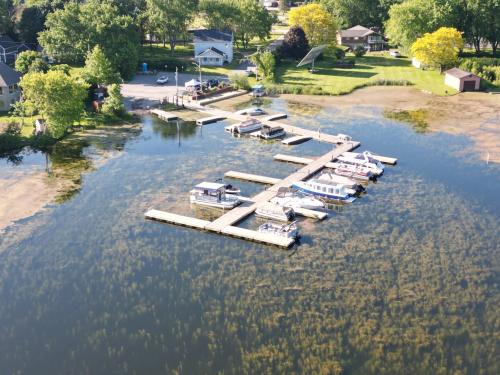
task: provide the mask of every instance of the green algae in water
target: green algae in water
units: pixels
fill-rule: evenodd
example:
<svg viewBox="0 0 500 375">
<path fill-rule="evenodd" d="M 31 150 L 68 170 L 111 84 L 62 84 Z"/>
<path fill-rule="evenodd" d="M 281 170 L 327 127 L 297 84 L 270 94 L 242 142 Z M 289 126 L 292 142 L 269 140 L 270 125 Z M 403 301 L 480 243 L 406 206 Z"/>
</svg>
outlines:
<svg viewBox="0 0 500 375">
<path fill-rule="evenodd" d="M 384 115 L 386 118 L 409 124 L 418 133 L 426 133 L 428 130 L 428 124 L 427 120 L 428 116 L 428 111 L 423 109 L 419 109 L 415 110 L 393 110 L 395 111 L 388 110 L 384 110 Z"/>
</svg>

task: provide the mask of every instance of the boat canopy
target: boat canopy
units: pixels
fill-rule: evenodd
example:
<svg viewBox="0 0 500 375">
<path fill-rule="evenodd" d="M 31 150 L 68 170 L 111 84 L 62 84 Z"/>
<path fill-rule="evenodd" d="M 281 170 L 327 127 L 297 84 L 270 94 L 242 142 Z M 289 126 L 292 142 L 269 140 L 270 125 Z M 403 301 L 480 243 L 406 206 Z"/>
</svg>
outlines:
<svg viewBox="0 0 500 375">
<path fill-rule="evenodd" d="M 226 187 L 225 186 L 224 184 L 209 182 L 204 182 L 195 186 L 195 189 L 200 190 L 207 190 L 211 192 L 214 192 L 222 190 Z"/>
<path fill-rule="evenodd" d="M 188 87 L 193 87 L 200 86 L 201 84 L 198 80 L 194 79 L 191 80 L 185 83 L 185 87 L 187 88 Z"/>
</svg>

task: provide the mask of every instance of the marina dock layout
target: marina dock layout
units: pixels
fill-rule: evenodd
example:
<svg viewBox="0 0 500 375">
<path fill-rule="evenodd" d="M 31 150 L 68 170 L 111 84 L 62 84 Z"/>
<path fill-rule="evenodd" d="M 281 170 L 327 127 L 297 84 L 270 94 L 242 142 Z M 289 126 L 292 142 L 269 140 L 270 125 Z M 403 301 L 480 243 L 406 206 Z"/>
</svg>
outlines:
<svg viewBox="0 0 500 375">
<path fill-rule="evenodd" d="M 228 211 L 218 218 L 212 221 L 208 221 L 156 210 L 150 210 L 144 214 L 147 219 L 155 220 L 217 233 L 229 236 L 286 248 L 290 247 L 295 241 L 294 239 L 243 228 L 235 226 L 240 222 L 255 212 L 260 206 L 265 205 L 278 194 L 279 188 L 290 188 L 294 183 L 305 180 L 329 165 L 340 156 L 353 150 L 360 146 L 360 142 L 352 141 L 344 142 L 336 136 L 301 128 L 276 121 L 271 121 L 264 119 L 259 119 L 263 124 L 269 123 L 273 126 L 281 126 L 289 133 L 305 138 L 309 138 L 337 145 L 334 149 L 321 156 L 314 159 L 283 155 L 275 155 L 274 160 L 286 161 L 304 165 L 299 170 L 282 179 L 234 171 L 229 171 L 225 174 L 225 178 L 235 178 L 270 185 L 267 189 L 250 198 L 246 198 L 247 205 L 236 207 Z M 221 119 L 230 119 L 240 121 L 247 120 L 247 116 L 218 109 L 194 106 L 190 109 L 211 114 L 210 120 Z M 299 209 L 295 211 L 299 215 L 320 220 L 326 217 L 328 213 L 311 210 Z M 395 163 L 396 159 L 380 157 L 387 162 Z"/>
</svg>

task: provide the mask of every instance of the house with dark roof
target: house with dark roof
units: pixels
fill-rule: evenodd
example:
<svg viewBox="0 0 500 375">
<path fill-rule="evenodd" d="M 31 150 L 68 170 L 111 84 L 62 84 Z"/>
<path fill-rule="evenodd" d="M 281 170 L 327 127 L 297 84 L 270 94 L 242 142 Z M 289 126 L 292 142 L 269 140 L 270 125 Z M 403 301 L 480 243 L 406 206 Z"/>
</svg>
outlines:
<svg viewBox="0 0 500 375">
<path fill-rule="evenodd" d="M 0 111 L 8 111 L 12 105 L 18 101 L 20 97 L 20 90 L 18 85 L 21 77 L 20 73 L 15 71 L 10 67 L 4 63 L 0 61 Z"/>
<path fill-rule="evenodd" d="M 6 35 L 0 35 L 0 61 L 10 65 L 14 64 L 18 54 L 24 51 L 31 50 L 26 44 L 14 41 L 13 39 Z"/>
<path fill-rule="evenodd" d="M 347 47 L 351 50 L 355 50 L 358 46 L 362 46 L 369 51 L 378 51 L 386 49 L 387 43 L 385 37 L 377 28 L 368 28 L 358 25 L 345 30 L 340 30 L 337 34 L 337 43 Z"/>
<path fill-rule="evenodd" d="M 202 65 L 219 66 L 232 62 L 233 58 L 233 50 L 234 38 L 232 32 L 223 31 L 211 29 L 201 29 L 197 30 L 192 30 L 191 32 L 193 36 L 194 50 L 194 57 L 196 61 Z"/>
<path fill-rule="evenodd" d="M 469 72 L 462 70 L 458 68 L 453 68 L 445 71 L 445 84 L 455 89 L 460 92 L 465 91 L 476 91 L 480 89 L 480 77 L 477 76 Z"/>
</svg>

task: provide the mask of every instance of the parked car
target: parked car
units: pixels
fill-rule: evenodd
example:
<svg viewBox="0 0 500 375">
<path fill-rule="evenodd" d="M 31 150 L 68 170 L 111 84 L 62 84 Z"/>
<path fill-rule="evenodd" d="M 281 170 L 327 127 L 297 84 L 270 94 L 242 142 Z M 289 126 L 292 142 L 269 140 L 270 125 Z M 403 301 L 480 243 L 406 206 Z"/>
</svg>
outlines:
<svg viewBox="0 0 500 375">
<path fill-rule="evenodd" d="M 397 58 L 401 57 L 401 55 L 399 51 L 397 50 L 394 50 L 390 51 L 390 56 Z"/>
<path fill-rule="evenodd" d="M 156 81 L 157 84 L 164 84 L 168 83 L 169 79 L 168 80 L 168 76 L 164 75 L 162 76 L 160 76 Z"/>
<path fill-rule="evenodd" d="M 218 79 L 208 79 L 204 84 L 204 86 L 206 86 L 210 88 L 219 86 L 220 82 Z"/>
</svg>

